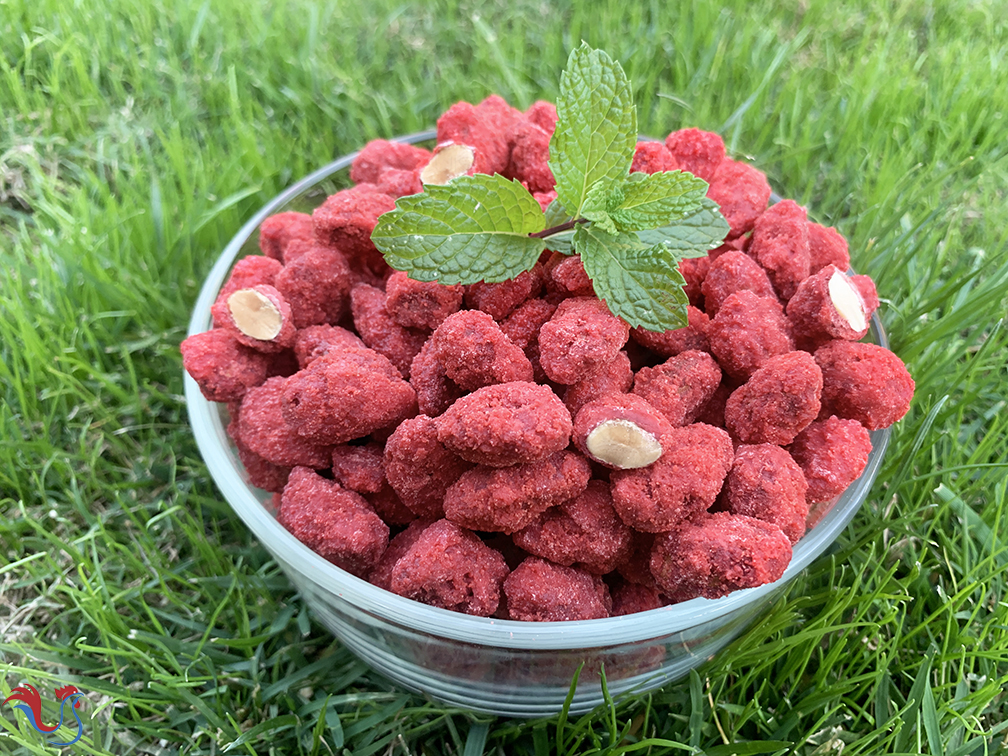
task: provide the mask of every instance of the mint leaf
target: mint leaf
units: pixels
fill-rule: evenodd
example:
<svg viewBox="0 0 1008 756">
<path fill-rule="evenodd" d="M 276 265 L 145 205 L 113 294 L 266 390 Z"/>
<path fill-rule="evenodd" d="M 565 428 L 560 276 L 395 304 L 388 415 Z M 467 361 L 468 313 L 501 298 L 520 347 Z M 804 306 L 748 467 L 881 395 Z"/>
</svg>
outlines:
<svg viewBox="0 0 1008 756">
<path fill-rule="evenodd" d="M 654 228 L 676 222 L 681 218 L 699 211 L 708 187 L 707 183 L 687 172 L 671 171 L 651 174 L 635 173 L 620 187 L 623 198 L 609 213 L 616 226 L 623 231 L 636 231 Z"/>
<path fill-rule="evenodd" d="M 598 181 L 614 184 L 620 182 L 628 173 L 634 153 L 637 135 L 636 116 L 630 84 L 620 65 L 602 51 L 593 49 L 583 42 L 581 46 L 571 52 L 560 82 L 560 95 L 557 102 L 558 122 L 549 146 L 549 165 L 555 177 L 558 200 L 572 217 L 580 217 L 589 188 Z"/>
<path fill-rule="evenodd" d="M 543 240 L 527 236 L 544 230 L 544 215 L 536 199 L 517 181 L 510 181 L 499 175 L 478 175 L 458 177 L 446 185 L 427 185 L 424 193 L 403 197 L 396 201 L 396 209 L 380 216 L 371 238 L 392 268 L 406 272 L 417 281 L 438 281 L 445 284 L 503 281 L 533 267 L 544 247 Z"/>
<path fill-rule="evenodd" d="M 586 224 L 577 227 L 574 237 L 574 248 L 580 253 L 583 264 L 599 298 L 604 300 L 612 313 L 622 318 L 631 325 L 658 332 L 687 326 L 686 309 L 688 300 L 682 288 L 685 282 L 677 267 L 677 260 L 662 243 L 649 246 L 641 243 L 635 234 L 626 233 L 612 234 Z"/>
<path fill-rule="evenodd" d="M 609 233 L 616 234 L 618 230 L 608 211 L 619 205 L 624 196 L 619 184 L 610 185 L 606 182 L 598 182 L 589 188 L 582 209 L 582 216 Z"/>
<path fill-rule="evenodd" d="M 570 220 L 571 217 L 555 198 L 547 207 L 544 213 L 544 228 L 551 228 L 562 224 Z"/>
<path fill-rule="evenodd" d="M 552 251 L 569 255 L 573 253 L 572 241 L 574 233 L 574 229 L 570 229 L 547 237 L 543 240 L 546 248 Z"/>
<path fill-rule="evenodd" d="M 638 231 L 640 242 L 646 245 L 662 244 L 678 258 L 703 256 L 707 250 L 720 246 L 729 230 L 729 226 L 721 213 L 718 204 L 704 196 L 701 201 L 699 210 L 675 223 L 654 229 Z"/>
</svg>

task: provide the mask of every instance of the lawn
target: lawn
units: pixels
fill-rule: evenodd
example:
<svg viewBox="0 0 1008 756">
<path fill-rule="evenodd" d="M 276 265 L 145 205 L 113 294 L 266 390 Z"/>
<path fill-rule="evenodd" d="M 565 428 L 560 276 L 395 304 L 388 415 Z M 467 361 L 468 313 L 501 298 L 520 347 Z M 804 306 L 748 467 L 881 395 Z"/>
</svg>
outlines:
<svg viewBox="0 0 1008 756">
<path fill-rule="evenodd" d="M 57 720 L 51 689 L 71 681 L 86 693 L 84 737 L 66 752 L 140 754 L 501 754 L 604 753 L 987 754 L 1006 748 L 1008 665 L 1008 411 L 1008 197 L 1008 37 L 1002 3 L 962 0 L 939 2 L 635 2 L 390 2 L 87 0 L 0 0 L 0 693 L 28 681 L 42 689 L 47 721 Z M 311 616 L 280 570 L 221 499 L 197 451 L 187 420 L 178 347 L 203 278 L 228 239 L 257 208 L 299 177 L 370 140 L 429 128 L 448 104 L 499 93 L 518 106 L 554 96 L 568 51 L 582 39 L 620 59 L 633 82 L 641 133 L 661 136 L 684 125 L 722 133 L 730 151 L 765 169 L 775 190 L 849 237 L 854 267 L 876 278 L 890 340 L 917 382 L 915 404 L 897 426 L 881 473 L 866 504 L 828 555 L 814 564 L 770 611 L 695 676 L 569 721 L 558 744 L 558 720 L 522 721 L 472 716 L 400 690 L 359 662 Z M 8 703 L 0 720 L 0 752 L 27 755 L 54 752 Z"/>
</svg>

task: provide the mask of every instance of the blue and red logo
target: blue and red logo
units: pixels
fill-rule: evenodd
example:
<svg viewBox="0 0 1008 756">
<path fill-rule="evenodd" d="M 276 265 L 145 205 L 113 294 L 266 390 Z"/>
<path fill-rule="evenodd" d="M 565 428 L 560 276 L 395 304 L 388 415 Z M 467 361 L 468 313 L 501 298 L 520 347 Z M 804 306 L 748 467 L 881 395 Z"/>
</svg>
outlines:
<svg viewBox="0 0 1008 756">
<path fill-rule="evenodd" d="M 55 725 L 51 726 L 43 724 L 41 712 L 41 698 L 39 692 L 31 685 L 26 683 L 13 689 L 11 695 L 4 699 L 3 704 L 13 701 L 20 702 L 13 704 L 14 708 L 21 710 L 28 718 L 32 726 L 40 733 L 44 735 L 50 735 L 56 732 L 64 723 L 66 704 L 71 703 L 70 711 L 77 723 L 77 734 L 72 740 L 61 742 L 48 741 L 51 745 L 60 746 L 70 745 L 77 742 L 82 737 L 84 725 L 76 711 L 83 695 L 74 685 L 68 685 L 54 689 L 57 699 L 61 702 L 60 709 L 60 721 Z M 68 721 L 66 726 L 72 726 Z"/>
</svg>

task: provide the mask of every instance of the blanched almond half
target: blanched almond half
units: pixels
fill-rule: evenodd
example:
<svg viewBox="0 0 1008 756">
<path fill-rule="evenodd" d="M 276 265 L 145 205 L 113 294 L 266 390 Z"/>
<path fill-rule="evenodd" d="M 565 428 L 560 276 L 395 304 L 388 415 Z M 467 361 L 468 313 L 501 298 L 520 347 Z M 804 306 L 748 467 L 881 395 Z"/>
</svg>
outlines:
<svg viewBox="0 0 1008 756">
<path fill-rule="evenodd" d="M 429 163 L 423 168 L 420 174 L 420 178 L 423 184 L 434 184 L 439 185 L 446 184 L 453 179 L 467 173 L 474 163 L 474 150 L 468 146 L 457 144 L 449 144 L 437 150 Z"/>
<path fill-rule="evenodd" d="M 837 269 L 832 275 L 828 283 L 829 296 L 838 313 L 848 322 L 853 330 L 859 332 L 864 330 L 866 326 L 865 309 L 864 303 L 859 293 L 854 287 L 846 275 Z"/>
<path fill-rule="evenodd" d="M 602 462 L 619 469 L 633 469 L 647 466 L 656 461 L 662 454 L 662 448 L 657 438 L 634 423 L 623 419 L 615 419 L 602 422 L 587 435 L 585 445 L 590 455 Z"/>
<path fill-rule="evenodd" d="M 252 338 L 264 341 L 271 341 L 277 337 L 283 327 L 283 317 L 278 307 L 265 295 L 253 289 L 242 289 L 231 294 L 227 301 L 230 313 L 239 331 Z"/>
</svg>

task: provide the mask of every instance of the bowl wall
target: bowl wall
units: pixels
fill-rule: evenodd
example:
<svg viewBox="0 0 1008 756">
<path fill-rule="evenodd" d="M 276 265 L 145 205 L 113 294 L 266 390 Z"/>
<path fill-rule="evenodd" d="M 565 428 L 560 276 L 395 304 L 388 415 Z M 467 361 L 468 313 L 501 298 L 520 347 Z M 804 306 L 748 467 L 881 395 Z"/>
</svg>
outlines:
<svg viewBox="0 0 1008 756">
<path fill-rule="evenodd" d="M 795 547 L 792 561 L 782 578 L 775 583 L 736 592 L 719 600 L 698 599 L 633 615 L 578 622 L 529 623 L 467 616 L 414 602 L 370 585 L 316 555 L 278 524 L 269 505 L 269 494 L 250 486 L 235 449 L 226 434 L 227 408 L 205 400 L 194 380 L 185 375 L 185 394 L 195 439 L 213 479 L 230 505 L 277 561 L 318 618 L 356 655 L 401 686 L 458 707 L 506 716 L 531 717 L 552 715 L 561 710 L 575 672 L 583 667 L 570 711 L 580 713 L 603 703 L 599 671 L 604 667 L 608 689 L 611 694 L 652 689 L 682 676 L 711 657 L 736 637 L 779 596 L 789 582 L 827 549 L 861 506 L 878 472 L 890 435 L 889 429 L 871 432 L 872 449 L 865 472 L 831 506 L 816 508 L 814 525 Z M 228 244 L 205 281 L 190 321 L 189 335 L 210 329 L 210 308 L 233 263 L 243 255 L 258 254 L 258 227 L 267 216 L 286 210 L 309 211 L 336 190 L 349 185 L 347 170 L 356 153 L 339 159 L 302 180 L 263 207 Z M 870 338 L 886 347 L 885 335 L 877 317 L 872 318 Z M 434 132 L 422 132 L 397 141 L 416 142 L 431 139 Z"/>
</svg>

